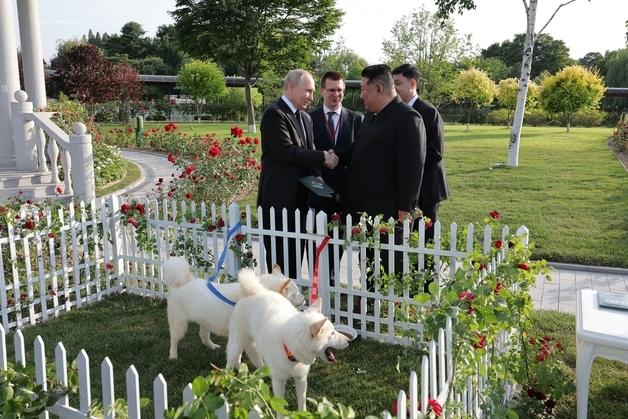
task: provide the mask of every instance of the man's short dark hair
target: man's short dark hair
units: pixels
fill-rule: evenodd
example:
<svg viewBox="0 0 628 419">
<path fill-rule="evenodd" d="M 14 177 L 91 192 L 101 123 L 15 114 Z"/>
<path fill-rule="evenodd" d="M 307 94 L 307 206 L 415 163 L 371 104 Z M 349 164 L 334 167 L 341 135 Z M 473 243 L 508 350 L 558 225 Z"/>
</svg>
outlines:
<svg viewBox="0 0 628 419">
<path fill-rule="evenodd" d="M 392 75 L 399 75 L 399 74 L 408 79 L 413 79 L 419 82 L 420 78 L 420 73 L 417 67 L 411 64 L 406 63 L 399 66 L 392 70 Z"/>
<path fill-rule="evenodd" d="M 388 65 L 384 64 L 378 64 L 365 67 L 361 73 L 361 77 L 365 78 L 369 81 L 366 83 L 370 84 L 374 82 L 382 85 L 385 90 L 389 90 L 394 89 L 394 82 L 391 73 L 391 69 Z"/>
<path fill-rule="evenodd" d="M 341 72 L 335 71 L 331 70 L 333 71 L 329 71 L 325 72 L 321 78 L 320 84 L 323 89 L 324 89 L 326 80 L 338 81 L 343 80 L 344 82 L 344 78 Z"/>
</svg>

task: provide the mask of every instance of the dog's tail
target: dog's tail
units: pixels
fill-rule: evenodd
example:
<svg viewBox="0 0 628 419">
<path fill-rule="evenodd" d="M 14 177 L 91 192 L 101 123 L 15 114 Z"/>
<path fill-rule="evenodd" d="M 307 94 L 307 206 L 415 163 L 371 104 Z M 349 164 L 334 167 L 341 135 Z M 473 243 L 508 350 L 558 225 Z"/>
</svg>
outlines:
<svg viewBox="0 0 628 419">
<path fill-rule="evenodd" d="M 191 273 L 189 264 L 184 257 L 174 257 L 167 260 L 163 263 L 163 277 L 169 287 L 178 288 L 183 286 L 193 279 L 193 274 Z"/>
<path fill-rule="evenodd" d="M 267 290 L 262 284 L 259 280 L 258 277 L 252 269 L 241 269 L 238 275 L 239 281 L 243 295 L 246 297 L 254 295 Z"/>
</svg>

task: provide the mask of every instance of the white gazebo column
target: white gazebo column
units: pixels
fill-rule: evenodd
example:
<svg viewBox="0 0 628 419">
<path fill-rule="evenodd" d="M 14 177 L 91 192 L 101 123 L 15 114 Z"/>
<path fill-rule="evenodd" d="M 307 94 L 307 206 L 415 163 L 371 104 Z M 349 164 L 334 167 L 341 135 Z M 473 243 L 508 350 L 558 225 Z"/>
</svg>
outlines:
<svg viewBox="0 0 628 419">
<path fill-rule="evenodd" d="M 46 105 L 46 94 L 43 61 L 38 5 L 38 0 L 18 0 L 17 5 L 20 39 L 24 77 L 25 89 L 31 102 L 35 108 L 44 108 Z"/>
<path fill-rule="evenodd" d="M 14 101 L 13 96 L 16 91 L 19 90 L 19 79 L 17 57 L 17 50 L 14 33 L 15 27 L 13 16 L 12 0 L 0 0 L 0 167 L 15 167 L 15 151 L 12 136 L 11 111 L 10 103 Z"/>
</svg>

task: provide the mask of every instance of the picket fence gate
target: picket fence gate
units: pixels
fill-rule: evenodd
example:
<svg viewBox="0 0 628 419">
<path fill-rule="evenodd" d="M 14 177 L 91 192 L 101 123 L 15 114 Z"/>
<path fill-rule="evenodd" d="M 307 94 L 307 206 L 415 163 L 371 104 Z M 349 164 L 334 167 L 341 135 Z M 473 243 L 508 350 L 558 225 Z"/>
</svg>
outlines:
<svg viewBox="0 0 628 419">
<path fill-rule="evenodd" d="M 354 222 L 349 215 L 343 222 L 346 234 L 342 235 L 337 224 L 329 232 L 326 214 L 309 212 L 303 227 L 298 210 L 292 215 L 282 209 L 283 225 L 287 225 L 288 217 L 293 216 L 298 233 L 276 230 L 271 208 L 269 229 L 262 229 L 263 210 L 247 207 L 242 213 L 237 204 L 219 206 L 164 200 L 146 199 L 139 201 L 145 210 L 146 237 L 156 243 L 155 251 L 146 250 L 138 241 L 132 224 L 124 225 L 120 211 L 124 199 L 116 195 L 68 206 L 67 213 L 59 209 L 55 219 L 50 211 L 22 211 L 21 220 L 31 218 L 37 223 L 42 222 L 51 228 L 57 223 L 59 234 L 49 238 L 47 229 L 27 231 L 23 226 L 8 224 L 6 234 L 0 237 L 0 302 L 3 332 L 48 319 L 101 299 L 112 293 L 125 292 L 158 298 L 167 297 L 167 288 L 161 275 L 160 263 L 176 250 L 189 258 L 216 258 L 224 251 L 226 255 L 223 271 L 234 279 L 240 266 L 238 257 L 225 243 L 229 242 L 228 232 L 236 229 L 257 256 L 260 272 L 265 273 L 265 250 L 262 237 L 269 236 L 284 242 L 284 254 L 278 255 L 273 241 L 271 252 L 273 261 L 288 259 L 287 238 L 297 238 L 297 254 L 301 254 L 301 245 L 306 247 L 307 271 L 297 273 L 296 283 L 306 289 L 312 288 L 313 268 L 316 250 L 320 250 L 318 291 L 323 303 L 323 312 L 334 322 L 354 326 L 362 337 L 393 343 L 408 344 L 418 341 L 429 347 L 429 356 L 423 357 L 421 367 L 421 394 L 419 399 L 416 373 L 411 374 L 409 386 L 410 417 L 423 417 L 417 406 L 427 407 L 427 395 L 443 404 L 447 399 L 459 402 L 460 410 L 481 418 L 478 393 L 472 382 L 482 385 L 481 379 L 474 381 L 471 376 L 465 389 L 450 389 L 451 373 L 451 329 L 441 330 L 443 341 L 423 343 L 422 325 L 396 316 L 395 305 L 420 306 L 405 288 L 399 296 L 393 288 L 367 290 L 366 249 L 373 246 L 376 261 L 382 251 L 388 251 L 389 265 L 394 270 L 394 252 L 402 252 L 402 271 L 407 272 L 412 262 L 420 272 L 425 268 L 426 258 L 430 255 L 437 272 L 433 279 L 439 285 L 442 275 L 453 274 L 476 244 L 475 226 L 470 224 L 460 233 L 456 223 L 450 224 L 446 242 L 440 222 L 434 223 L 434 247 L 426 247 L 424 242 L 425 222 L 419 221 L 419 245 L 411 246 L 406 242 L 411 230 L 407 220 L 403 226 L 404 245 L 394 244 L 394 233 L 388 234 L 388 240 L 374 245 L 353 241 L 351 229 Z M 127 372 L 127 393 L 130 417 L 139 418 L 137 374 L 132 366 Z M 84 417 L 89 399 L 89 378 L 82 385 L 81 406 L 76 411 L 60 402 L 53 409 L 66 409 L 61 417 Z M 163 376 L 155 379 L 155 409 L 167 406 Z M 488 224 L 481 232 L 481 248 L 487 254 L 495 238 Z M 103 383 L 112 383 L 112 369 L 107 358 L 103 363 Z M 405 392 L 399 392 L 398 415 L 404 417 L 407 398 Z M 485 269 L 489 272 L 495 269 L 507 250 L 503 248 Z M 23 348 L 18 354 L 19 329 L 16 333 L 16 358 L 24 364 Z M 331 255 L 336 281 L 330 281 L 328 251 Z M 89 371 L 88 355 L 82 352 L 77 359 Z M 528 230 L 522 226 L 517 232 L 527 244 Z M 507 226 L 497 233 L 497 238 L 504 239 L 510 234 Z M 57 379 L 67 365 L 57 359 Z M 189 388 L 184 391 L 184 400 L 190 400 L 191 392 Z M 354 313 L 354 301 L 359 302 L 359 311 Z M 380 265 L 375 264 L 375 275 L 380 274 Z M 55 352 L 64 353 L 61 342 Z M 40 346 L 43 355 L 43 341 L 35 344 Z M 376 227 L 380 221 L 376 218 L 373 223 Z M 6 349 L 2 354 L 6 364 Z M 259 223 L 254 223 L 254 213 Z"/>
</svg>

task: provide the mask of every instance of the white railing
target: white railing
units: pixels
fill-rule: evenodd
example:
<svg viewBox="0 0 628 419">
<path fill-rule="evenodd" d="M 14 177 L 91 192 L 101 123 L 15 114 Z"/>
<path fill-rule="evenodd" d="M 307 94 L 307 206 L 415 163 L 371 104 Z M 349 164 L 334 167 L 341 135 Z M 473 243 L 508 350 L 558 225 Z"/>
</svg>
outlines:
<svg viewBox="0 0 628 419">
<path fill-rule="evenodd" d="M 308 213 L 302 233 L 290 233 L 274 229 L 261 229 L 263 217 L 261 210 L 257 209 L 258 224 L 253 221 L 253 209 L 247 206 L 243 213 L 235 203 L 229 207 L 171 201 L 143 200 L 148 237 L 156 242 L 156 253 L 139 246 L 133 225 L 122 225 L 120 211 L 123 198 L 112 196 L 68 206 L 67 212 L 58 209 L 58 233 L 51 238 L 46 230 L 26 230 L 10 224 L 6 232 L 0 232 L 0 300 L 2 327 L 7 331 L 48 319 L 125 289 L 128 293 L 165 298 L 168 291 L 161 274 L 161 262 L 170 255 L 178 238 L 187 238 L 191 243 L 184 253 L 193 252 L 206 260 L 211 255 L 217 258 L 222 252 L 228 229 L 240 223 L 240 232 L 252 248 L 261 268 L 265 272 L 263 237 L 270 236 L 282 241 L 287 237 L 299 237 L 307 250 L 307 267 L 297 273 L 296 283 L 305 288 L 312 288 L 312 269 L 315 250 L 329 233 L 330 238 L 320 257 L 319 295 L 323 302 L 324 313 L 334 322 L 355 326 L 361 336 L 394 343 L 427 345 L 430 355 L 421 362 L 421 407 L 428 406 L 426 397 L 437 399 L 441 405 L 448 399 L 459 403 L 461 411 L 480 417 L 479 394 L 483 384 L 481 378 L 469 379 L 466 389 L 452 389 L 451 326 L 441 333 L 437 342 L 423 342 L 421 323 L 404 320 L 407 316 L 396 317 L 395 305 L 420 306 L 405 289 L 399 294 L 392 288 L 367 290 L 366 245 L 351 241 L 351 217 L 345 220 L 347 234 L 342 237 L 337 227 L 327 232 L 325 214 Z M 402 269 L 407 273 L 412 263 L 420 272 L 425 266 L 427 254 L 433 256 L 433 265 L 439 273 L 433 280 L 440 282 L 440 274 L 453 273 L 462 260 L 476 245 L 473 225 L 467 225 L 463 236 L 455 223 L 443 230 L 438 222 L 434 226 L 434 247 L 426 247 L 422 241 L 415 246 L 387 243 L 380 243 L 376 253 L 386 250 L 403 252 Z M 32 217 L 36 225 L 43 216 L 46 226 L 52 227 L 56 221 L 50 211 L 28 213 L 23 209 L 20 220 Z M 237 257 L 228 249 L 224 273 L 235 276 L 239 267 Z M 495 239 L 489 225 L 482 230 L 481 246 L 487 253 Z M 416 387 L 411 379 L 409 394 L 411 415 L 417 410 Z M 327 252 L 334 254 L 336 282 L 330 283 Z M 487 267 L 487 272 L 493 271 L 504 255 L 500 253 Z M 271 250 L 273 261 L 287 258 L 287 254 L 278 255 L 274 246 Z M 505 240 L 510 231 L 506 227 L 497 233 L 497 238 Z M 402 407 L 405 394 L 400 394 L 399 412 L 405 412 L 407 407 Z M 340 247 L 346 244 L 342 264 L 339 256 Z M 402 229 L 406 239 L 410 232 L 407 222 Z M 224 219 L 225 228 L 206 228 L 214 226 Z M 521 227 L 517 233 L 527 235 L 527 229 Z M 422 237 L 425 227 L 422 221 L 419 227 Z M 286 222 L 288 215 L 285 210 L 281 213 Z M 354 313 L 354 300 L 360 308 Z M 505 337 L 498 342 L 508 342 Z"/>
<path fill-rule="evenodd" d="M 60 178 L 57 163 L 60 155 L 61 164 L 63 171 L 64 182 L 62 194 L 69 195 L 74 195 L 82 199 L 92 199 L 95 195 L 95 185 L 93 163 L 93 155 L 91 135 L 86 133 L 86 128 L 84 124 L 78 123 L 74 125 L 72 134 L 67 134 L 50 119 L 54 113 L 50 112 L 33 112 L 33 105 L 28 100 L 27 93 L 19 89 L 14 95 L 16 102 L 11 102 L 13 123 L 13 137 L 15 145 L 16 165 L 19 170 L 34 171 L 45 173 L 51 173 L 52 181 L 55 185 L 59 184 Z M 48 140 L 48 145 L 46 150 L 46 136 Z"/>
</svg>

